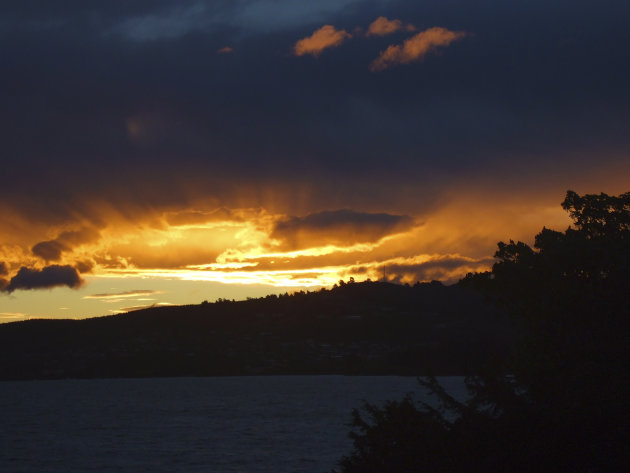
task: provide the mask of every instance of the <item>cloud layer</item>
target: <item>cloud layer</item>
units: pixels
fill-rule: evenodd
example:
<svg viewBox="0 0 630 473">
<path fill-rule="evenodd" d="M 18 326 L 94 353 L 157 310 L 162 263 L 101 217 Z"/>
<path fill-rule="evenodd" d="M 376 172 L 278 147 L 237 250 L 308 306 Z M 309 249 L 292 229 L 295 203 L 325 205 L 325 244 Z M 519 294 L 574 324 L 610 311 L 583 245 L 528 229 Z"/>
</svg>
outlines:
<svg viewBox="0 0 630 473">
<path fill-rule="evenodd" d="M 352 245 L 358 243 L 374 242 L 390 234 L 407 230 L 413 225 L 413 219 L 408 216 L 404 216 L 381 213 L 363 213 L 345 209 L 333 211 L 327 211 L 310 214 L 304 217 L 292 217 L 278 222 L 270 236 L 283 241 L 292 249 L 314 246 L 337 245 Z"/>
<path fill-rule="evenodd" d="M 465 37 L 467 33 L 452 31 L 442 27 L 434 27 L 418 33 L 403 42 L 402 45 L 391 45 L 384 51 L 370 64 L 370 70 L 374 72 L 381 71 L 394 66 L 418 61 L 422 59 L 429 53 L 449 45 L 453 42 L 461 39 Z"/>
<path fill-rule="evenodd" d="M 415 31 L 416 29 L 414 25 L 410 24 L 404 24 L 400 19 L 388 20 L 385 16 L 380 16 L 369 25 L 366 36 L 385 36 L 402 30 L 407 31 Z"/>
<path fill-rule="evenodd" d="M 293 49 L 296 56 L 302 56 L 308 54 L 318 57 L 325 49 L 333 48 L 339 46 L 347 39 L 351 38 L 353 36 L 345 30 L 339 30 L 331 25 L 324 25 L 313 33 L 311 36 L 298 40 L 295 44 Z"/>
</svg>

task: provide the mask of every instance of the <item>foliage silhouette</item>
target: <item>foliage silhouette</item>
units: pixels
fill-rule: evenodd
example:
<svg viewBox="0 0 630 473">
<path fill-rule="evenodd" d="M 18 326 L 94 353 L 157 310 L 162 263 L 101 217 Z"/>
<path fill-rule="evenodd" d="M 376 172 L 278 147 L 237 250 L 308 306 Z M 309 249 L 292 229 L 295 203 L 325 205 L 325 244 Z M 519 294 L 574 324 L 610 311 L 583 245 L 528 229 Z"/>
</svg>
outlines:
<svg viewBox="0 0 630 473">
<path fill-rule="evenodd" d="M 460 404 L 448 396 L 433 377 L 421 380 L 421 384 L 438 396 L 442 408 L 436 409 L 408 398 L 382 406 L 364 405 L 365 413 L 353 411 L 354 452 L 339 462 L 341 473 L 434 471 L 439 472 L 601 472 L 627 471 L 630 466 L 630 432 L 628 428 L 630 388 L 629 376 L 630 354 L 627 341 L 630 334 L 630 312 L 627 301 L 630 290 L 630 192 L 615 197 L 604 194 L 580 196 L 569 190 L 562 204 L 573 220 L 573 227 L 562 233 L 544 228 L 535 238 L 534 249 L 522 242 L 499 243 L 492 272 L 468 275 L 458 285 L 477 288 L 521 325 L 527 334 L 513 357 L 490 364 L 478 375 L 466 379 L 470 400 Z"/>
</svg>

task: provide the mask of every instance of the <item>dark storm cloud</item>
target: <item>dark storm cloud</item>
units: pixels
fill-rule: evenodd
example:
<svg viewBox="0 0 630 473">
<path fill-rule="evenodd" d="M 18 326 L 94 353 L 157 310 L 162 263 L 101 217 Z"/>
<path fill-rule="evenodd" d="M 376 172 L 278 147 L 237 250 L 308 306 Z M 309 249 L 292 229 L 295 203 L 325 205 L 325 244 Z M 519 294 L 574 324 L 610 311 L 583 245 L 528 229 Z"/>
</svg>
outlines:
<svg viewBox="0 0 630 473">
<path fill-rule="evenodd" d="M 304 217 L 293 217 L 277 223 L 270 237 L 284 241 L 292 248 L 334 244 L 349 245 L 347 244 L 374 242 L 387 235 L 407 230 L 413 226 L 414 222 L 410 217 L 380 213 L 364 213 L 344 209 L 333 211 L 327 211 L 311 214 Z"/>
<path fill-rule="evenodd" d="M 32 247 L 32 253 L 37 256 L 47 261 L 58 261 L 61 257 L 63 252 L 71 251 L 73 247 L 82 244 L 97 240 L 100 236 L 99 232 L 91 228 L 84 228 L 74 231 L 69 231 L 63 232 L 54 240 L 43 241 L 36 244 Z"/>
<path fill-rule="evenodd" d="M 47 261 L 56 261 L 60 259 L 63 252 L 68 250 L 68 247 L 55 240 L 50 240 L 48 241 L 43 241 L 38 243 L 33 246 L 32 251 L 33 254 Z"/>
<path fill-rule="evenodd" d="M 22 267 L 18 272 L 9 282 L 3 290 L 10 292 L 21 289 L 22 290 L 40 289 L 64 286 L 71 288 L 78 288 L 83 282 L 76 269 L 70 266 L 52 265 L 39 270 L 37 269 L 30 269 L 26 267 Z"/>
<path fill-rule="evenodd" d="M 359 195 L 364 208 L 391 208 L 401 200 L 395 191 L 404 184 L 416 188 L 418 206 L 440 186 L 474 175 L 525 179 L 594 166 L 590 156 L 604 160 L 613 151 L 624 156 L 630 148 L 630 65 L 628 59 L 630 5 L 627 1 L 577 2 L 530 0 L 515 1 L 387 2 L 204 1 L 74 2 L 31 1 L 2 2 L 0 7 L 3 71 L 0 87 L 4 92 L 0 131 L 3 183 L 0 200 L 18 205 L 28 218 L 71 220 L 90 200 L 106 200 L 121 207 L 132 200 L 141 210 L 184 203 L 192 193 L 225 198 L 237 184 L 253 192 L 250 182 L 311 184 L 311 209 L 347 207 L 363 187 L 372 190 Z M 410 32 L 347 41 L 317 57 L 295 57 L 291 51 L 296 42 L 327 24 L 346 31 L 367 27 L 380 17 L 395 19 L 424 31 L 435 26 L 471 34 L 426 60 L 372 75 L 367 68 L 391 44 L 402 44 Z M 65 251 L 61 248 L 41 248 L 50 258 Z M 506 161 L 522 167 L 523 173 L 511 173 Z M 215 54 L 229 43 L 232 54 Z"/>
<path fill-rule="evenodd" d="M 401 283 L 415 281 L 425 281 L 438 280 L 451 283 L 458 281 L 466 272 L 482 271 L 488 269 L 494 261 L 492 258 L 476 259 L 464 257 L 457 255 L 443 255 L 423 262 L 417 263 L 410 259 L 409 261 L 397 262 L 387 262 L 377 265 L 377 269 L 384 279 Z M 373 271 L 375 267 L 359 266 L 349 268 L 348 274 L 364 274 L 371 270 Z"/>
</svg>

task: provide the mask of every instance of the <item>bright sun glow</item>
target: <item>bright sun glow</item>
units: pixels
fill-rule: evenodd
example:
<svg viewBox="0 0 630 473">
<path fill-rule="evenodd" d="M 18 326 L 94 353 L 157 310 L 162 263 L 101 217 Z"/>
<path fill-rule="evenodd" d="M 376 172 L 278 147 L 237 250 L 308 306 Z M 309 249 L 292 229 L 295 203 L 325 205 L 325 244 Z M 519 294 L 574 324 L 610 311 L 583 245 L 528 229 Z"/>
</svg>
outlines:
<svg viewBox="0 0 630 473">
<path fill-rule="evenodd" d="M 524 213 L 507 205 L 495 208 L 492 214 L 471 211 L 471 205 L 454 201 L 428 216 L 405 217 L 381 213 L 333 212 L 315 214 L 311 217 L 290 217 L 259 209 L 185 209 L 154 214 L 133 221 L 109 215 L 110 224 L 98 228 L 86 225 L 48 230 L 48 240 L 40 243 L 34 240 L 22 245 L 3 245 L 0 251 L 11 278 L 22 265 L 36 268 L 55 267 L 80 268 L 80 290 L 64 288 L 54 289 L 55 294 L 67 294 L 58 302 L 59 313 L 68 316 L 99 315 L 103 313 L 119 313 L 144 307 L 223 297 L 227 293 L 236 298 L 273 292 L 330 287 L 342 280 L 385 280 L 400 283 L 437 280 L 454 283 L 468 272 L 488 270 L 492 264 L 491 254 L 505 222 L 509 220 L 515 236 L 534 233 L 538 221 L 531 216 L 538 212 L 549 218 L 548 206 Z M 3 321 L 29 317 L 19 304 L 13 301 L 4 308 Z M 32 304 L 43 309 L 30 312 L 46 314 L 51 302 L 36 291 L 39 297 L 28 297 Z M 179 283 L 196 286 L 193 292 L 178 292 L 177 298 L 169 288 Z M 54 259 L 47 261 L 25 250 L 39 244 L 42 255 Z M 66 303 L 73 293 L 78 293 L 73 304 Z M 475 208 L 483 209 L 489 206 L 475 204 Z"/>
</svg>

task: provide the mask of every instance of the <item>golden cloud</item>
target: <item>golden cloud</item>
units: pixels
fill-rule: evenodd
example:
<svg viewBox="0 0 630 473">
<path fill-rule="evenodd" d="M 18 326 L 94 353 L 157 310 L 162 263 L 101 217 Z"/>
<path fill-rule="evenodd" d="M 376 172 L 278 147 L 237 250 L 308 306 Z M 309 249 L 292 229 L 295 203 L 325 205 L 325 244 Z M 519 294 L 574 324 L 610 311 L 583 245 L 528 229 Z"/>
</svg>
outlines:
<svg viewBox="0 0 630 473">
<path fill-rule="evenodd" d="M 24 320 L 29 318 L 27 314 L 22 313 L 6 312 L 0 312 L 0 323 L 12 322 L 15 321 Z"/>
<path fill-rule="evenodd" d="M 0 289 L 7 290 L 44 288 L 61 286 L 77 288 L 81 280 L 75 269 L 82 273 L 93 269 L 88 282 L 96 278 L 118 277 L 159 278 L 280 287 L 309 287 L 326 286 L 351 276 L 358 281 L 369 278 L 408 282 L 437 279 L 454 282 L 470 271 L 487 269 L 497 241 L 512 238 L 526 241 L 544 224 L 563 229 L 569 223 L 565 213 L 557 204 L 558 198 L 532 200 L 499 192 L 489 195 L 485 185 L 482 193 L 459 189 L 430 207 L 421 199 L 406 199 L 411 205 L 398 207 L 405 212 L 391 213 L 364 210 L 340 210 L 318 211 L 323 205 L 296 205 L 296 212 L 281 208 L 222 206 L 223 202 L 185 204 L 141 208 L 134 206 L 116 213 L 110 206 L 95 207 L 95 217 L 108 224 L 96 227 L 81 217 L 77 220 L 43 228 L 37 221 L 21 243 L 9 233 L 5 244 L 0 244 Z M 56 266 L 49 267 L 43 258 L 35 256 L 31 250 L 41 239 L 43 233 L 47 238 L 44 242 L 56 241 L 64 244 Z M 116 300 L 127 297 L 112 293 Z M 141 295 L 129 293 L 129 297 Z"/>
<path fill-rule="evenodd" d="M 297 56 L 302 56 L 308 54 L 310 54 L 316 57 L 326 49 L 339 46 L 347 39 L 351 38 L 353 36 L 345 30 L 337 30 L 333 25 L 324 25 L 310 36 L 297 41 L 294 46 L 294 54 Z"/>
<path fill-rule="evenodd" d="M 211 222 L 232 221 L 244 221 L 245 217 L 243 211 L 236 211 L 225 208 L 219 208 L 210 211 L 198 210 L 193 209 L 176 212 L 170 212 L 165 215 L 166 223 L 171 226 L 196 225 L 203 225 Z"/>
<path fill-rule="evenodd" d="M 88 295 L 83 297 L 85 299 L 113 299 L 132 298 L 142 296 L 152 295 L 161 293 L 160 291 L 152 290 L 133 290 L 121 292 L 113 293 L 101 293 Z"/>
<path fill-rule="evenodd" d="M 370 24 L 366 36 L 383 36 L 391 34 L 401 30 L 410 31 L 415 31 L 416 29 L 414 25 L 410 24 L 405 24 L 399 19 L 389 20 L 385 16 L 380 16 Z"/>
<path fill-rule="evenodd" d="M 229 46 L 225 46 L 217 50 L 217 53 L 222 54 L 228 54 L 233 52 L 233 48 Z"/>
<path fill-rule="evenodd" d="M 388 68 L 396 65 L 405 64 L 421 60 L 427 54 L 441 47 L 445 47 L 456 41 L 465 37 L 467 33 L 453 31 L 440 27 L 434 27 L 418 33 L 405 41 L 400 45 L 391 45 L 384 51 L 371 64 L 369 69 L 373 72 L 383 71 Z"/>
</svg>

